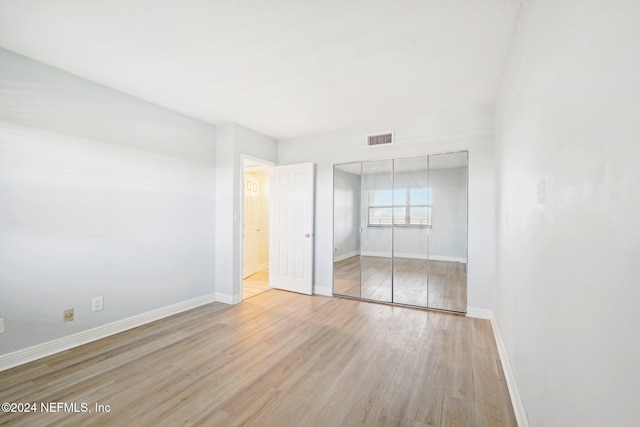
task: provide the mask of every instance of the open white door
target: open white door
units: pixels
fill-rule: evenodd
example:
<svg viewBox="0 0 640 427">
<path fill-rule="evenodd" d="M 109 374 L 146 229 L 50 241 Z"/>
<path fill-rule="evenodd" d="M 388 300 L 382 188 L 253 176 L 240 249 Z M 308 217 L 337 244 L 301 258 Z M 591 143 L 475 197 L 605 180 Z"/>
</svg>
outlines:
<svg viewBox="0 0 640 427">
<path fill-rule="evenodd" d="M 270 261 L 270 279 L 272 287 L 311 295 L 312 290 L 314 231 L 314 163 L 309 163 L 274 167 L 271 174 L 270 197 L 271 210 Z"/>
<path fill-rule="evenodd" d="M 243 246 L 244 251 L 243 264 L 243 279 L 257 272 L 259 264 L 258 265 L 259 226 L 258 222 L 259 214 L 258 210 L 259 184 L 258 179 L 245 173 L 244 180 L 244 207 Z"/>
</svg>

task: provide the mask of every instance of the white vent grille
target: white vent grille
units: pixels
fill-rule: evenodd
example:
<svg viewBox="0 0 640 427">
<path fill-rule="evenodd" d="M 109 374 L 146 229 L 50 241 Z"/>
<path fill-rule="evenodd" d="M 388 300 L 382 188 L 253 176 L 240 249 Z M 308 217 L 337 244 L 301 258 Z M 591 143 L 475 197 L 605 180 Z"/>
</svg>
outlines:
<svg viewBox="0 0 640 427">
<path fill-rule="evenodd" d="M 367 136 L 367 146 L 369 147 L 383 145 L 391 144 L 393 141 L 393 132 L 387 132 L 385 133 L 371 135 Z"/>
</svg>

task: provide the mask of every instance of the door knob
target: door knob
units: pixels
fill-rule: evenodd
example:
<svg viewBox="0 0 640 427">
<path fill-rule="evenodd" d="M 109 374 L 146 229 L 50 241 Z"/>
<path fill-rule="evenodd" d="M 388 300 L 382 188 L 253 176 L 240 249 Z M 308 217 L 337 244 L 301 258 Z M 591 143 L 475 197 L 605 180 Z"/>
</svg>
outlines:
<svg viewBox="0 0 640 427">
<path fill-rule="evenodd" d="M 309 238 L 310 237 L 313 235 L 309 233 L 305 233 L 305 237 Z"/>
</svg>

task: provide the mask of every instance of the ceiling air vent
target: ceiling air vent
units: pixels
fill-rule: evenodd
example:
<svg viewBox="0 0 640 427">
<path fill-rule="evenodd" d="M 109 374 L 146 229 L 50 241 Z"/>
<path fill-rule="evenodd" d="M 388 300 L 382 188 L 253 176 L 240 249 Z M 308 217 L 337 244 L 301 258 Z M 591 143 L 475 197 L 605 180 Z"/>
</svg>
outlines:
<svg viewBox="0 0 640 427">
<path fill-rule="evenodd" d="M 379 134 L 371 135 L 367 136 L 367 146 L 370 147 L 391 144 L 393 141 L 393 132 L 387 132 Z"/>
</svg>

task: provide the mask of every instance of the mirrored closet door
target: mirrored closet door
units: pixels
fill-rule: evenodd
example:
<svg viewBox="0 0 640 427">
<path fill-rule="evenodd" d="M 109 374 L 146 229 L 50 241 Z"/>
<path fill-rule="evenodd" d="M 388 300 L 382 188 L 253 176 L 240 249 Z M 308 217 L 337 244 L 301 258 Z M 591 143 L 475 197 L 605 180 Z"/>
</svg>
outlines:
<svg viewBox="0 0 640 427">
<path fill-rule="evenodd" d="M 428 162 L 428 156 L 394 159 L 394 204 L 396 211 L 396 216 L 394 220 L 393 241 L 394 302 L 398 303 L 425 307 L 428 306 L 428 268 L 427 264 L 431 223 L 431 198 L 429 185 Z"/>
<path fill-rule="evenodd" d="M 374 301 L 460 312 L 466 312 L 467 216 L 467 152 L 454 153 L 342 164 L 334 166 L 334 294 Z"/>
<path fill-rule="evenodd" d="M 361 179 L 362 167 L 361 163 L 350 163 L 352 164 L 336 165 L 334 169 L 334 272 L 333 290 L 334 294 L 353 297 L 361 297 L 360 245 L 361 187 Z"/>
<path fill-rule="evenodd" d="M 392 302 L 392 286 L 393 264 L 392 249 L 393 229 L 392 224 L 394 211 L 393 204 L 393 161 L 389 160 L 362 162 L 361 189 L 360 243 L 361 298 L 384 302 Z"/>
</svg>

